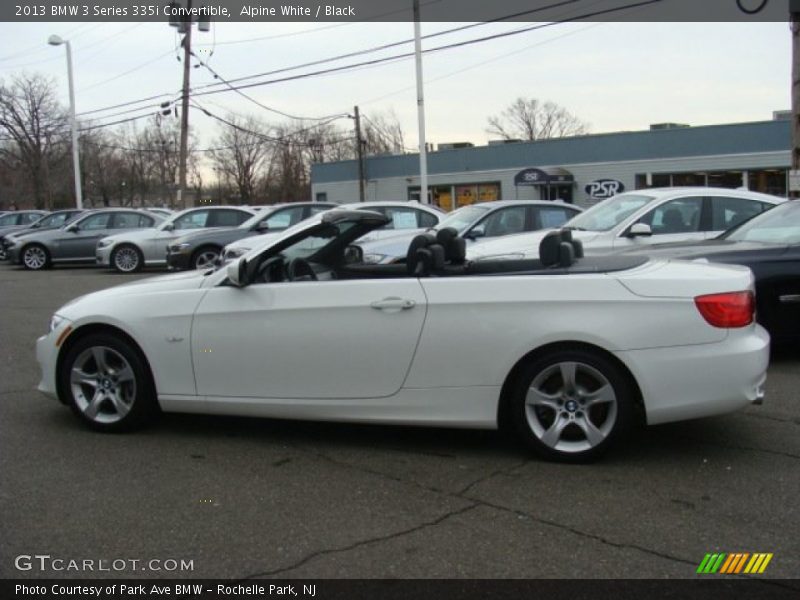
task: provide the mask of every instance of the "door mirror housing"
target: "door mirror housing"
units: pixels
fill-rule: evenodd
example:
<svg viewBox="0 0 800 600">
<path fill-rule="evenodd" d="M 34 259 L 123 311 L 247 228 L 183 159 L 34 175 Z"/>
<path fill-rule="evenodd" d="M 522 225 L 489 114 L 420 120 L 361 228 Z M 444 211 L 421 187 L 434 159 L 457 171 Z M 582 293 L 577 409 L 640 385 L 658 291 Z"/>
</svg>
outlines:
<svg viewBox="0 0 800 600">
<path fill-rule="evenodd" d="M 482 229 L 474 229 L 470 231 L 465 235 L 464 234 L 465 239 L 474 240 L 485 237 L 485 231 Z"/>
<path fill-rule="evenodd" d="M 232 285 L 239 288 L 245 287 L 249 284 L 248 277 L 248 264 L 247 260 L 243 258 L 240 258 L 227 265 L 227 276 Z"/>
<path fill-rule="evenodd" d="M 256 224 L 255 230 L 260 233 L 266 232 L 270 230 L 270 226 L 269 225 L 266 221 L 263 221 Z"/>
<path fill-rule="evenodd" d="M 74 224 L 67 226 L 66 229 L 68 232 L 77 233 L 79 230 L 79 228 L 77 224 Z"/>
<path fill-rule="evenodd" d="M 636 237 L 646 237 L 652 235 L 652 230 L 649 224 L 643 223 L 636 223 L 631 226 L 628 232 L 627 237 L 633 238 Z"/>
<path fill-rule="evenodd" d="M 166 223 L 163 228 L 164 231 L 173 231 L 174 229 L 175 228 L 173 223 Z"/>
</svg>

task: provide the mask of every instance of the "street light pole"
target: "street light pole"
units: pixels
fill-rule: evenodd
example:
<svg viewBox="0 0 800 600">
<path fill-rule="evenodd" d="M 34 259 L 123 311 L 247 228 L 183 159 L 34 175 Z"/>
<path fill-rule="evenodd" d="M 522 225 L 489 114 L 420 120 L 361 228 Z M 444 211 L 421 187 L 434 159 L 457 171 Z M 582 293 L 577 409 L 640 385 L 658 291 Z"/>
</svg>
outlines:
<svg viewBox="0 0 800 600">
<path fill-rule="evenodd" d="M 187 182 L 188 139 L 189 127 L 189 105 L 191 62 L 191 47 L 192 25 L 191 16 L 186 23 L 186 31 L 183 40 L 184 54 L 183 67 L 182 99 L 180 141 L 179 174 L 179 181 L 176 200 L 178 205 L 181 209 L 185 208 L 183 199 L 183 195 Z M 187 0 L 187 13 L 191 15 L 192 0 Z"/>
<path fill-rule="evenodd" d="M 78 141 L 78 134 L 76 118 L 75 101 L 71 47 L 69 40 L 63 40 L 59 35 L 51 35 L 48 40 L 48 44 L 56 46 L 64 44 L 66 47 L 66 51 L 68 74 L 68 83 L 70 102 L 70 117 L 71 137 L 74 177 L 74 185 L 76 201 L 76 206 L 79 210 L 83 208 L 82 190 L 80 172 L 80 165 Z"/>
</svg>

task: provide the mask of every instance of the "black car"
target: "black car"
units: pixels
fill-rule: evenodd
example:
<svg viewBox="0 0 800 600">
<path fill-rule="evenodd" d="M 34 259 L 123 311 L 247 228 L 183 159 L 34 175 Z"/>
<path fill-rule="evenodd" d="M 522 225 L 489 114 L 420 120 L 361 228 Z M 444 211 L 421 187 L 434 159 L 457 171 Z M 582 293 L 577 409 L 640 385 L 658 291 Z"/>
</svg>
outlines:
<svg viewBox="0 0 800 600">
<path fill-rule="evenodd" d="M 214 228 L 191 232 L 170 243 L 167 249 L 167 264 L 170 269 L 179 270 L 204 268 L 213 264 L 218 258 L 223 247 L 240 239 L 265 233 L 277 233 L 317 213 L 333 208 L 337 204 L 321 202 L 299 202 L 275 205 L 262 210 L 236 228 Z"/>
<path fill-rule="evenodd" d="M 638 253 L 660 258 L 705 259 L 712 262 L 749 266 L 755 277 L 756 289 L 757 319 L 769 332 L 773 340 L 779 342 L 800 339 L 800 201 L 788 201 L 760 214 L 713 239 L 702 242 L 686 243 L 656 244 L 645 250 L 638 249 Z"/>
</svg>

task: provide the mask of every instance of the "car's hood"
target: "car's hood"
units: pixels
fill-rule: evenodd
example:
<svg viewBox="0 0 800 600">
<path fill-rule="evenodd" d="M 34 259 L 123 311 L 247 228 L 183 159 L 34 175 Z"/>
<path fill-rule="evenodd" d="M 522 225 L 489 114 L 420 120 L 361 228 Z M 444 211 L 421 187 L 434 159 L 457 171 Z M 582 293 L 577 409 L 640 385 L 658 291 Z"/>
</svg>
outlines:
<svg viewBox="0 0 800 600">
<path fill-rule="evenodd" d="M 233 242 L 227 245 L 226 249 L 233 249 L 238 250 L 243 249 L 248 251 L 254 248 L 268 245 L 269 244 L 277 239 L 287 231 L 285 230 L 273 233 L 267 233 L 259 235 L 251 235 L 242 239 Z"/>
<path fill-rule="evenodd" d="M 678 242 L 652 245 L 643 247 L 626 248 L 614 254 L 639 254 L 662 258 L 690 258 L 711 256 L 726 253 L 747 251 L 770 250 L 784 247 L 779 245 L 753 241 L 738 241 L 723 239 L 714 239 L 698 242 Z"/>
<path fill-rule="evenodd" d="M 4 237 L 10 238 L 17 239 L 29 236 L 37 233 L 56 230 L 60 229 L 60 226 L 55 226 L 51 227 L 27 228 L 9 232 Z M 4 235 L 2 231 L 0 231 L 0 237 L 3 237 Z"/>
<path fill-rule="evenodd" d="M 510 235 L 484 241 L 480 244 L 470 245 L 467 251 L 467 258 L 472 260 L 491 257 L 526 258 L 536 258 L 539 254 L 539 245 L 542 239 L 550 232 L 557 229 L 547 229 Z M 599 232 L 572 230 L 573 239 L 579 240 L 585 245 L 591 243 L 599 234 Z"/>
<path fill-rule="evenodd" d="M 208 276 L 209 270 L 192 270 L 151 277 L 130 282 L 75 298 L 56 311 L 56 313 L 70 319 L 73 313 L 77 314 L 77 308 L 88 303 L 102 303 L 112 301 L 115 297 L 124 296 L 128 297 L 138 294 L 149 294 L 182 290 L 196 289 L 202 286 Z M 85 313 L 81 310 L 80 315 Z"/>
<path fill-rule="evenodd" d="M 23 225 L 16 225 L 14 226 L 8 226 L 0 228 L 0 237 L 1 237 L 6 234 L 18 231 L 27 228 Z"/>
</svg>

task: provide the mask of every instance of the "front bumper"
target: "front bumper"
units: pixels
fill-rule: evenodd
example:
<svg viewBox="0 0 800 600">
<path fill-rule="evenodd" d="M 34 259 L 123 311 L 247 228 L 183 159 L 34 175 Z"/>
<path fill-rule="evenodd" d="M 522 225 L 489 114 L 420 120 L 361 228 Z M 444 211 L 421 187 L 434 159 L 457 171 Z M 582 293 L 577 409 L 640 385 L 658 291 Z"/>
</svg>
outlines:
<svg viewBox="0 0 800 600">
<path fill-rule="evenodd" d="M 68 327 L 73 326 L 70 322 L 64 319 L 57 328 L 45 335 L 38 338 L 36 344 L 36 355 L 41 371 L 41 378 L 37 387 L 38 391 L 51 398 L 57 399 L 56 373 L 57 363 L 60 347 L 56 345 L 59 339 Z M 65 339 L 61 339 L 62 346 Z"/>
<path fill-rule="evenodd" d="M 731 329 L 724 341 L 708 344 L 618 352 L 617 356 L 629 367 L 640 386 L 644 401 L 648 425 L 728 414 L 752 404 L 762 404 L 764 396 L 764 387 L 769 359 L 769 334 L 759 325 L 741 329 Z"/>
<path fill-rule="evenodd" d="M 176 253 L 170 252 L 168 247 L 166 255 L 166 259 L 167 267 L 172 270 L 187 270 L 191 268 L 190 263 L 190 254 L 187 252 L 180 252 Z"/>
<path fill-rule="evenodd" d="M 20 254 L 21 246 L 13 246 L 7 248 L 6 252 L 7 256 L 7 260 L 12 264 L 21 264 L 21 258 Z"/>
<path fill-rule="evenodd" d="M 103 247 L 96 247 L 95 256 L 97 266 L 103 266 L 110 267 L 111 265 L 110 259 L 113 248 L 113 246 L 107 246 Z"/>
</svg>

